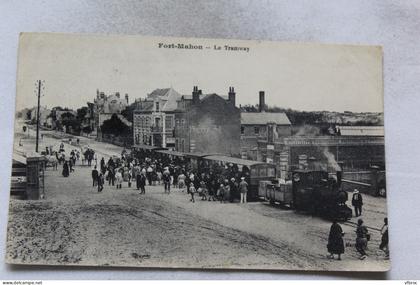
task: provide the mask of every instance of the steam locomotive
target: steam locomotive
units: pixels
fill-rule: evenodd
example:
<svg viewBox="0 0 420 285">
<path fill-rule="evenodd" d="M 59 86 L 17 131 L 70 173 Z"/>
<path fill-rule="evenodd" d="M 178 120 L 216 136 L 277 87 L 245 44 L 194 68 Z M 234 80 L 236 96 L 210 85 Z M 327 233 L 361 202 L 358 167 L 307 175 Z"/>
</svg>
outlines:
<svg viewBox="0 0 420 285">
<path fill-rule="evenodd" d="M 291 180 L 282 182 L 276 181 L 261 181 L 259 188 L 259 196 L 264 199 L 270 201 L 271 204 L 278 203 L 282 205 L 287 205 L 297 211 L 313 215 L 321 216 L 329 219 L 346 220 L 350 219 L 352 215 L 352 210 L 345 204 L 348 199 L 348 195 L 346 191 L 340 189 L 341 183 L 341 170 L 336 172 L 336 175 L 330 175 L 327 171 L 319 169 L 310 169 L 308 170 L 296 170 L 292 171 Z"/>
</svg>

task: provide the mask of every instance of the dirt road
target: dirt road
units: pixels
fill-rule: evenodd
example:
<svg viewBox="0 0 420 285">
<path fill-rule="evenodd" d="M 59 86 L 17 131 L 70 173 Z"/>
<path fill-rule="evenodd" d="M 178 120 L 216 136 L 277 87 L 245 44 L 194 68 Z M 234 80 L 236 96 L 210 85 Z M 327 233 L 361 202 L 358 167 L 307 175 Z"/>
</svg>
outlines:
<svg viewBox="0 0 420 285">
<path fill-rule="evenodd" d="M 347 247 L 342 262 L 326 259 L 326 246 L 330 222 L 321 219 L 270 206 L 264 203 L 224 204 L 199 200 L 195 203 L 191 203 L 187 194 L 176 188 L 168 195 L 163 193 L 163 186 L 146 187 L 146 195 L 141 195 L 125 183 L 121 190 L 107 185 L 101 194 L 91 186 L 90 169 L 83 166 L 76 166 L 76 170 L 67 178 L 62 177 L 60 167 L 58 171 L 47 170 L 45 180 L 46 200 L 34 201 L 11 200 L 7 244 L 7 259 L 9 263 L 63 264 L 84 265 L 160 267 L 218 268 L 338 270 L 387 270 L 389 263 L 378 248 L 380 237 L 379 233 L 374 233 L 368 249 L 369 259 L 362 261 L 358 260 L 354 247 Z M 366 209 L 371 223 L 378 227 L 385 213 L 385 202 L 368 196 Z M 346 242 L 354 243 L 355 236 L 354 227 L 343 225 Z"/>
</svg>

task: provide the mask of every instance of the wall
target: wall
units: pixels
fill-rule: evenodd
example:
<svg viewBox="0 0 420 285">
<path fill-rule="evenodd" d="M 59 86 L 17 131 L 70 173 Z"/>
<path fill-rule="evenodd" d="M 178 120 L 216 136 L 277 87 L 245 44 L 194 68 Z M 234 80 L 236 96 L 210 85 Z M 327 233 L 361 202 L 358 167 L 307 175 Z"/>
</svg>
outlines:
<svg viewBox="0 0 420 285">
<path fill-rule="evenodd" d="M 185 120 L 185 126 L 177 126 L 176 131 L 176 136 L 178 143 L 177 149 L 182 151 L 179 146 L 184 140 L 184 152 L 191 152 L 219 153 L 231 156 L 240 156 L 240 122 L 240 110 L 229 103 L 219 96 L 215 95 L 211 95 L 199 103 L 191 106 L 185 114 L 177 114 L 176 120 Z"/>
</svg>

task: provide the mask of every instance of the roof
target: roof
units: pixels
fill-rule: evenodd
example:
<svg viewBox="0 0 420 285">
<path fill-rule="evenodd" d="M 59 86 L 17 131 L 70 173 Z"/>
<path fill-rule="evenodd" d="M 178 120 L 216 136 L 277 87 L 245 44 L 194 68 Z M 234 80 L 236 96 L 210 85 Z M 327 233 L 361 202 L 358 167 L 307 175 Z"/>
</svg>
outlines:
<svg viewBox="0 0 420 285">
<path fill-rule="evenodd" d="M 271 165 L 272 164 L 268 163 L 257 161 L 248 160 L 237 158 L 219 155 L 209 155 L 211 156 L 206 156 L 205 159 L 209 160 L 220 161 L 241 165 L 251 166 L 256 165 L 263 164 L 267 165 Z"/>
<path fill-rule="evenodd" d="M 13 151 L 12 158 L 12 159 L 22 164 L 26 164 L 25 165 L 27 164 L 26 159 L 25 157 L 14 152 Z"/>
<path fill-rule="evenodd" d="M 123 115 L 119 114 L 116 114 L 119 119 L 126 125 L 129 127 L 133 126 L 132 125 L 132 123 L 126 119 Z"/>
<path fill-rule="evenodd" d="M 136 149 L 152 150 L 161 150 L 166 148 L 159 147 L 157 146 L 145 145 L 139 144 L 141 145 L 136 145 L 132 147 Z"/>
<path fill-rule="evenodd" d="M 171 88 L 165 88 L 161 89 L 157 89 L 153 90 L 150 94 L 147 95 L 147 98 L 154 98 L 164 96 L 168 93 Z"/>
<path fill-rule="evenodd" d="M 159 150 L 155 152 L 166 154 L 182 157 L 185 156 L 185 153 L 180 152 L 176 151 L 164 150 Z"/>
<path fill-rule="evenodd" d="M 190 157 L 201 157 L 199 158 L 203 157 L 216 155 L 218 154 L 212 153 L 208 153 L 198 152 L 195 152 L 191 153 L 185 153 L 185 156 Z"/>
<path fill-rule="evenodd" d="M 384 136 L 384 126 L 337 126 L 339 127 L 341 136 Z"/>
<path fill-rule="evenodd" d="M 203 94 L 199 95 L 199 99 L 202 100 L 206 99 L 207 98 L 212 95 L 216 95 L 224 99 L 224 100 L 228 100 L 230 98 L 226 95 L 220 95 L 215 93 L 212 93 L 208 94 Z M 178 101 L 182 99 L 183 98 L 185 100 L 192 100 L 192 95 L 182 95 L 181 98 L 178 99 Z"/>
<path fill-rule="evenodd" d="M 291 125 L 291 123 L 285 113 L 260 112 L 241 112 L 241 124 L 244 125 L 265 125 L 270 122 L 274 123 L 278 125 Z"/>
</svg>

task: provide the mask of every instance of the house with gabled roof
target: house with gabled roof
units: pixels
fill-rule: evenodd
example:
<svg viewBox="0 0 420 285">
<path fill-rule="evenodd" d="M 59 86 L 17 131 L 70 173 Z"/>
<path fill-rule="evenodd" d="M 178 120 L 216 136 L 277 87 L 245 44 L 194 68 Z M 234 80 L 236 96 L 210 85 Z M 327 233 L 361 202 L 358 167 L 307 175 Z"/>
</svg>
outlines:
<svg viewBox="0 0 420 285">
<path fill-rule="evenodd" d="M 292 130 L 292 125 L 286 114 L 282 112 L 266 112 L 265 97 L 264 91 L 260 91 L 259 96 L 258 112 L 249 112 L 241 111 L 241 157 L 245 159 L 260 160 L 258 156 L 258 141 L 274 142 L 284 137 L 291 136 Z"/>
<path fill-rule="evenodd" d="M 133 140 L 135 146 L 148 145 L 173 148 L 176 141 L 173 136 L 175 111 L 177 108 L 177 101 L 182 96 L 171 87 L 170 88 L 156 89 L 150 93 L 143 99 L 136 100 L 136 108 L 133 113 Z"/>
<path fill-rule="evenodd" d="M 183 95 L 178 102 L 178 107 L 175 114 L 175 149 L 180 152 L 197 153 L 208 153 L 221 154 L 238 157 L 240 153 L 238 146 L 240 142 L 240 110 L 235 105 L 235 92 L 233 87 L 229 88 L 228 96 L 219 95 L 214 93 L 204 94 L 199 90 L 197 86 L 194 86 L 192 95 Z"/>
</svg>

